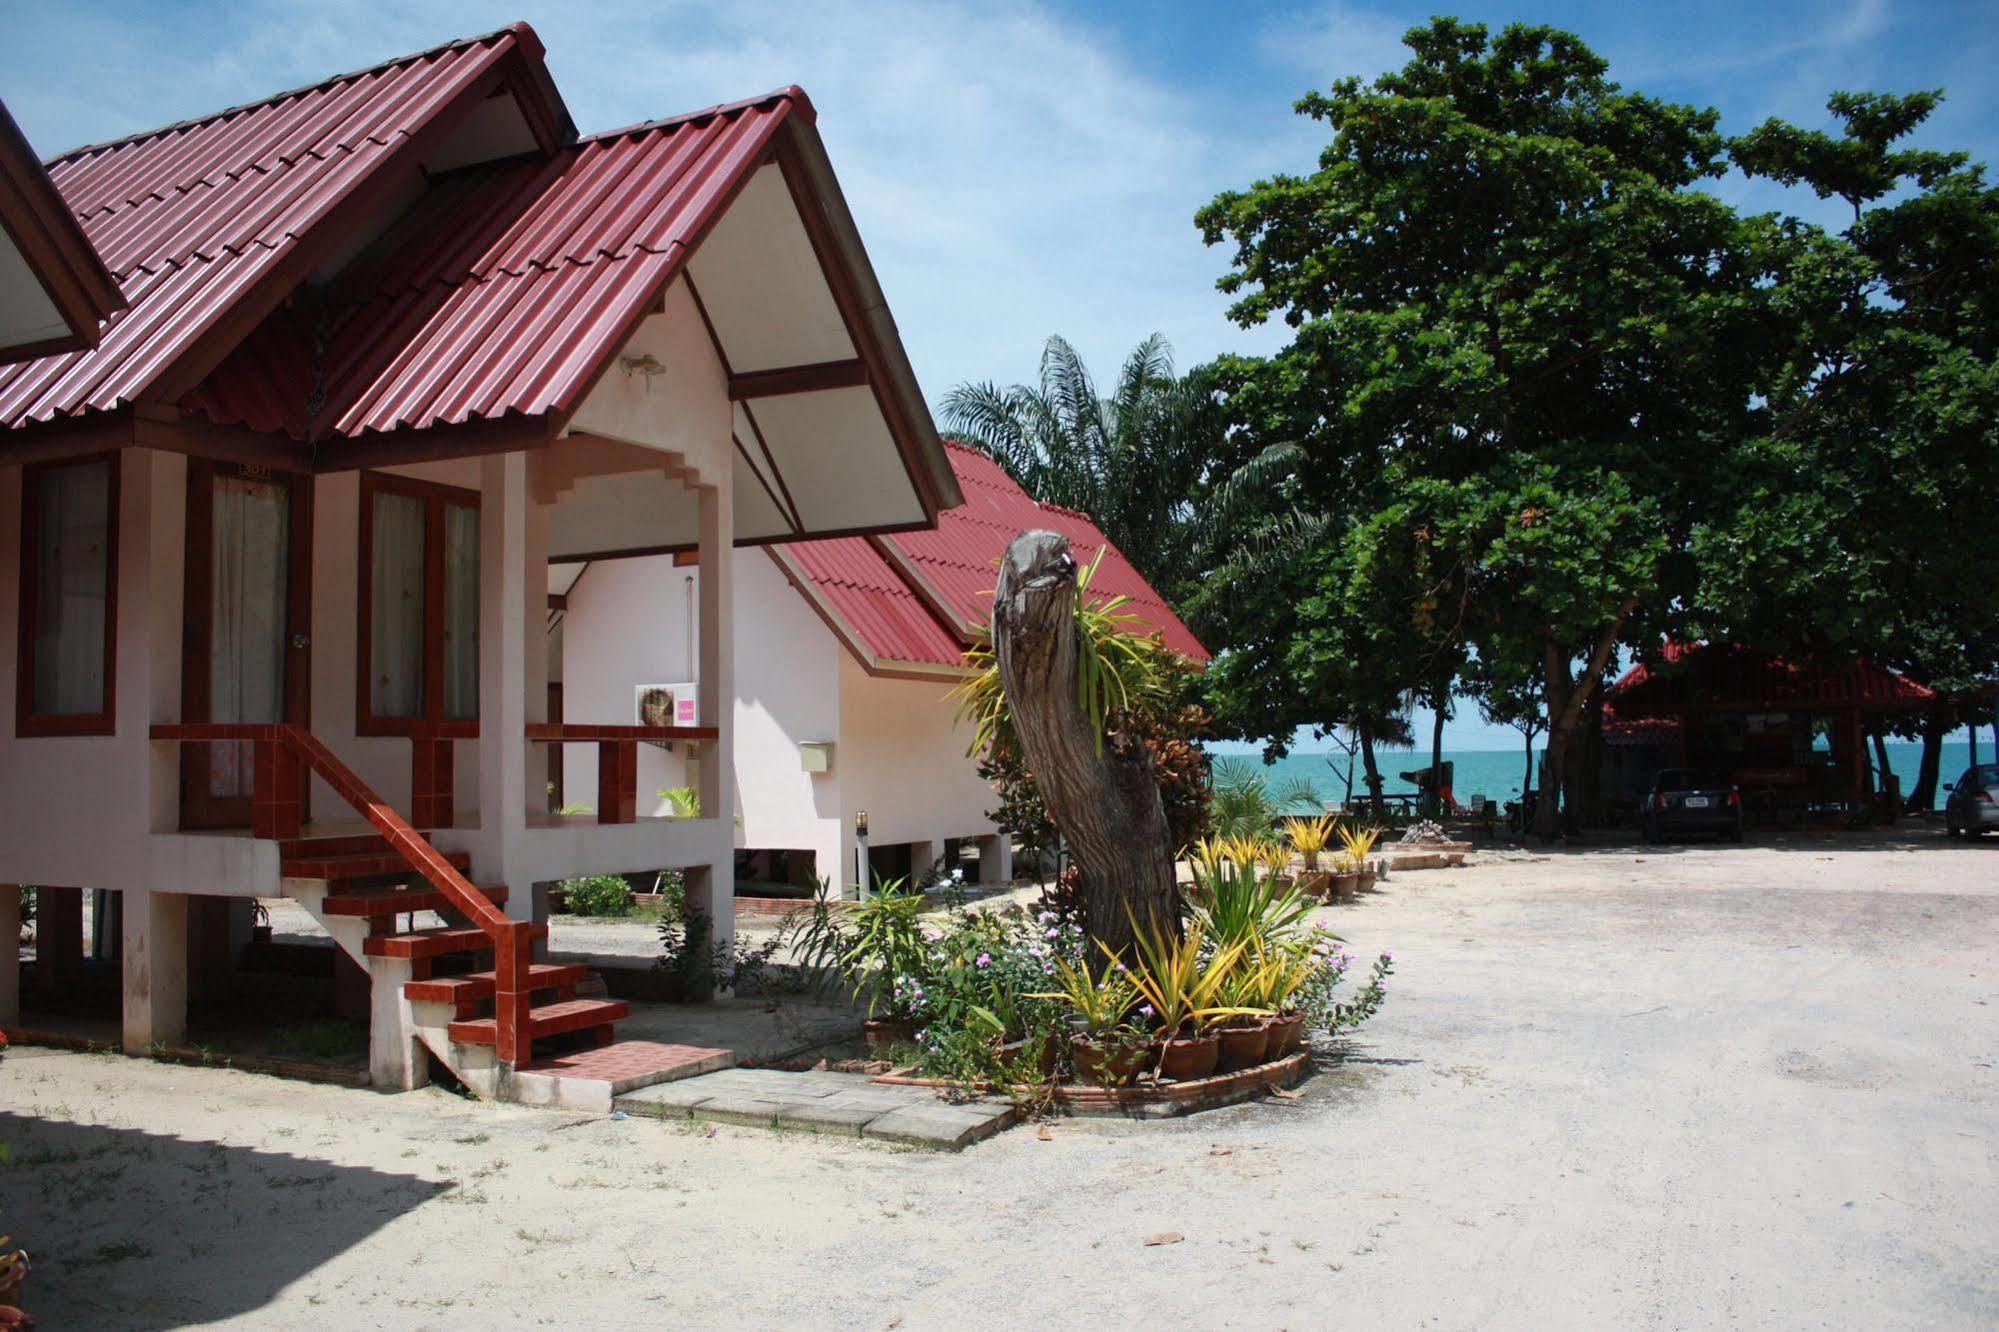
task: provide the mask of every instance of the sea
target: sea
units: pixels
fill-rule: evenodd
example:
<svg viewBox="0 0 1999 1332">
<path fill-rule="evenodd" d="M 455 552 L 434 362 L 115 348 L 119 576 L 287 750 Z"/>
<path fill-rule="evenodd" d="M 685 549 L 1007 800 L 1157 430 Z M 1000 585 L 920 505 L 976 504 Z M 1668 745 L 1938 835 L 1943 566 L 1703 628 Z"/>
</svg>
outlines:
<svg viewBox="0 0 1999 1332">
<path fill-rule="evenodd" d="M 1479 794 L 1498 804 L 1518 798 L 1526 771 L 1525 746 L 1510 750 L 1444 751 L 1443 758 L 1454 763 L 1453 786 L 1455 798 L 1463 805 Z M 1231 762 L 1263 768 L 1274 794 L 1301 779 L 1310 780 L 1321 804 L 1344 800 L 1347 757 L 1343 752 L 1294 751 L 1274 764 L 1261 764 L 1258 755 L 1216 755 L 1217 765 Z M 1398 774 L 1428 766 L 1428 748 L 1421 750 L 1377 750 L 1377 765 L 1384 778 L 1384 793 L 1414 792 L 1413 783 L 1401 780 Z M 1903 791 L 1913 788 L 1920 763 L 1921 743 L 1889 740 L 1886 745 L 1891 770 L 1899 777 Z M 1955 781 L 1970 763 L 1970 743 L 1958 739 L 1944 742 L 1940 749 L 1940 782 Z M 1356 794 L 1365 790 L 1364 772 L 1357 755 L 1353 761 L 1353 783 Z M 1981 729 L 1979 751 L 1981 762 L 1995 761 L 1987 733 Z"/>
</svg>

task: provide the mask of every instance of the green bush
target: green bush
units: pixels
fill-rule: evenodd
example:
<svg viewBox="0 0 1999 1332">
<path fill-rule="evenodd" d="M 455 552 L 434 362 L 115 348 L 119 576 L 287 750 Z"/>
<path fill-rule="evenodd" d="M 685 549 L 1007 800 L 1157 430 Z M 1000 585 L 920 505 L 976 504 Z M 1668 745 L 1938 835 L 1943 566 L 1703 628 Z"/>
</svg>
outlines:
<svg viewBox="0 0 1999 1332">
<path fill-rule="evenodd" d="M 593 917 L 626 917 L 633 911 L 632 891 L 626 880 L 615 874 L 562 880 L 568 912 L 573 915 Z"/>
</svg>

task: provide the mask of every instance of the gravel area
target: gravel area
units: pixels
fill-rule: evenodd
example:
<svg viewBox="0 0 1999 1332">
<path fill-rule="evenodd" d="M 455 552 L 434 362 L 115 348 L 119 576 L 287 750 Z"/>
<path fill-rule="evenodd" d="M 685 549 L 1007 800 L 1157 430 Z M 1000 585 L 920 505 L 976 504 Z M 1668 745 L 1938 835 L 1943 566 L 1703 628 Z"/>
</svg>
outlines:
<svg viewBox="0 0 1999 1332">
<path fill-rule="evenodd" d="M 312 1326 L 1049 1327 L 1134 1319 L 1214 1327 L 1991 1327 L 1999 1324 L 1999 1165 L 1999 842 L 1954 848 L 1924 831 L 1902 837 L 1799 839 L 1768 845 L 1485 854 L 1463 869 L 1403 874 L 1329 917 L 1362 956 L 1393 948 L 1399 968 L 1383 1014 L 1291 1098 L 1165 1123 L 1075 1121 L 1020 1127 L 950 1157 L 825 1136 L 473 1104 L 436 1090 L 390 1096 L 106 1057 L 18 1049 L 0 1062 L 0 1136 L 11 1148 L 0 1222 L 35 1253 L 26 1304 L 51 1327 Z"/>
</svg>

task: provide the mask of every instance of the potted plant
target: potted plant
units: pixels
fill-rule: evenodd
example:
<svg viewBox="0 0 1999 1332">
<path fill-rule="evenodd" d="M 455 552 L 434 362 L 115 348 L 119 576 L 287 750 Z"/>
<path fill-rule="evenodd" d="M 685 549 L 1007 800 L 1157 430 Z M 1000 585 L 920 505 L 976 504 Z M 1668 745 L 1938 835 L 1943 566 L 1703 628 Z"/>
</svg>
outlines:
<svg viewBox="0 0 1999 1332">
<path fill-rule="evenodd" d="M 1264 1024 L 1268 1039 L 1264 1054 L 1265 1063 L 1285 1058 L 1302 1046 L 1305 1018 L 1298 1006 L 1299 997 L 1312 977 L 1318 964 L 1314 949 L 1316 940 L 1286 946 L 1262 957 L 1263 967 L 1256 973 L 1261 984 L 1252 1000 L 1269 1013 Z M 1332 938 L 1322 932 L 1317 938 Z"/>
<path fill-rule="evenodd" d="M 916 1030 L 914 1013 L 927 994 L 924 986 L 926 941 L 919 923 L 924 901 L 902 879 L 878 881 L 872 894 L 852 912 L 846 950 L 839 963 L 852 978 L 854 999 L 868 995 L 868 1016 L 863 1026 L 869 1049 L 879 1051 L 914 1041 Z"/>
<path fill-rule="evenodd" d="M 1240 952 L 1221 989 L 1220 999 L 1232 1012 L 1216 1021 L 1213 1030 L 1219 1042 L 1216 1072 L 1231 1073 L 1266 1063 L 1271 1034 L 1270 1021 L 1276 1015 L 1270 1001 L 1276 978 L 1285 970 L 1284 954 L 1268 952 L 1259 941 L 1251 952 Z"/>
<path fill-rule="evenodd" d="M 1129 972 L 1112 960 L 1101 976 L 1092 976 L 1087 966 L 1060 958 L 1054 965 L 1059 989 L 1034 996 L 1061 1000 L 1068 1010 L 1072 1031 L 1068 1046 L 1077 1079 L 1096 1086 L 1119 1086 L 1131 1080 L 1145 1064 L 1151 1055 L 1149 1035 L 1134 1028 L 1129 1018 L 1138 1002 L 1138 988 Z"/>
<path fill-rule="evenodd" d="M 1350 893 L 1366 890 L 1372 886 L 1374 875 L 1367 867 L 1367 859 L 1372 852 L 1380 836 L 1380 829 L 1355 825 L 1339 829 L 1339 835 L 1342 845 L 1340 887 Z"/>
<path fill-rule="evenodd" d="M 1321 815 L 1315 818 L 1295 817 L 1284 820 L 1284 827 L 1292 847 L 1301 858 L 1302 870 L 1296 885 L 1308 895 L 1323 900 L 1328 893 L 1330 874 L 1321 867 L 1320 860 L 1332 840 L 1338 825 L 1330 815 Z"/>
<path fill-rule="evenodd" d="M 1222 989 L 1245 944 L 1239 941 L 1220 948 L 1204 959 L 1205 933 L 1197 920 L 1176 940 L 1170 930 L 1155 927 L 1134 929 L 1141 965 L 1131 973 L 1142 1002 L 1138 1013 L 1152 1023 L 1159 1039 L 1159 1076 L 1178 1081 L 1196 1080 L 1212 1073 L 1219 1058 L 1219 1039 L 1210 1028 L 1216 1021 L 1239 1012 L 1221 1002 Z"/>
</svg>

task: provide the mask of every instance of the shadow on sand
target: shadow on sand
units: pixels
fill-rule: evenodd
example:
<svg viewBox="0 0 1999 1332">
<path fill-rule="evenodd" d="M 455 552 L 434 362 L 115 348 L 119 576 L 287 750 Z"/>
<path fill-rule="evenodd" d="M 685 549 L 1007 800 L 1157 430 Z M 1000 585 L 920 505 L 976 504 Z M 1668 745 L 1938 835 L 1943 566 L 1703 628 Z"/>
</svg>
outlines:
<svg viewBox="0 0 1999 1332">
<path fill-rule="evenodd" d="M 280 1290 L 452 1186 L 408 1176 L 124 1128 L 93 1126 L 0 1113 L 0 1135 L 11 1161 L 0 1169 L 0 1229 L 30 1251 L 33 1267 L 22 1304 L 47 1327 L 172 1328 L 244 1315 L 267 1305 Z"/>
</svg>

